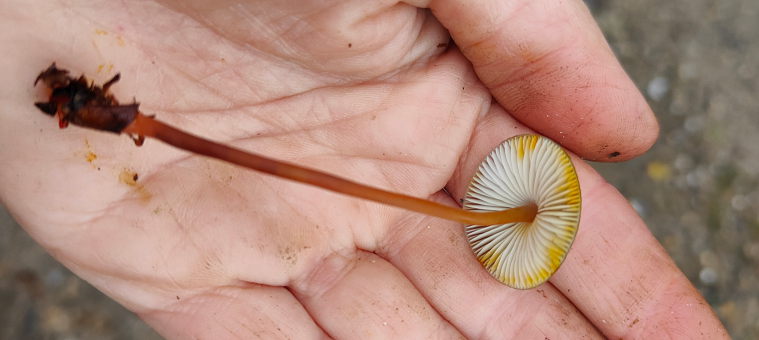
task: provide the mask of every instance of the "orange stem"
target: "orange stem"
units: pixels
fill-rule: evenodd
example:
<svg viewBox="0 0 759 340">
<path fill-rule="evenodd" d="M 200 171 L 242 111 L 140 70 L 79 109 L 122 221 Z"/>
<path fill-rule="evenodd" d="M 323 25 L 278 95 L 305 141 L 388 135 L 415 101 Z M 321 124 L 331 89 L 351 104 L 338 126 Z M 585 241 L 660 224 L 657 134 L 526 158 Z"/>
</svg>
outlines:
<svg viewBox="0 0 759 340">
<path fill-rule="evenodd" d="M 121 132 L 156 138 L 175 147 L 280 177 L 312 185 L 335 192 L 397 207 L 458 222 L 475 225 L 488 225 L 518 222 L 532 222 L 537 214 L 537 206 L 533 204 L 495 212 L 476 212 L 448 206 L 430 201 L 387 191 L 364 185 L 321 172 L 284 162 L 271 159 L 217 143 L 185 132 L 139 113 L 135 120 Z"/>
</svg>

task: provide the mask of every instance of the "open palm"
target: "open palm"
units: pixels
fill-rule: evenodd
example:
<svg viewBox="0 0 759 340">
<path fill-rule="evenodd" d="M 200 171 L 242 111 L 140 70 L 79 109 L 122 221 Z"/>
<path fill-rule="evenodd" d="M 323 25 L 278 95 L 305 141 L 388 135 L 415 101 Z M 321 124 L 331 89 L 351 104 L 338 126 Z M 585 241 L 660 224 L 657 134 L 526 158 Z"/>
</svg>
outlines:
<svg viewBox="0 0 759 340">
<path fill-rule="evenodd" d="M 529 130 L 514 118 L 551 137 L 587 159 L 629 159 L 646 149 L 656 136 L 656 124 L 648 108 L 614 60 L 581 3 L 539 7 L 528 1 L 471 5 L 448 2 L 416 4 L 434 11 L 392 2 L 202 2 L 103 2 L 67 1 L 47 4 L 2 0 L 0 44 L 8 51 L 0 69 L 8 78 L 2 86 L 0 197 L 30 234 L 63 263 L 171 338 L 331 337 L 505 337 L 548 338 L 644 336 L 658 332 L 701 334 L 723 332 L 712 313 L 620 196 L 588 167 L 577 160 L 585 208 L 575 247 L 550 283 L 529 292 L 510 289 L 490 278 L 468 249 L 461 225 L 363 201 L 263 175 L 177 150 L 153 140 L 136 149 L 128 138 L 73 127 L 63 131 L 31 105 L 41 95 L 29 86 L 35 75 L 52 61 L 101 83 L 120 71 L 123 79 L 112 90 L 123 103 L 136 96 L 143 112 L 210 139 L 393 191 L 457 204 L 481 158 L 505 138 Z M 567 25 L 567 31 L 543 23 L 550 19 Z"/>
</svg>

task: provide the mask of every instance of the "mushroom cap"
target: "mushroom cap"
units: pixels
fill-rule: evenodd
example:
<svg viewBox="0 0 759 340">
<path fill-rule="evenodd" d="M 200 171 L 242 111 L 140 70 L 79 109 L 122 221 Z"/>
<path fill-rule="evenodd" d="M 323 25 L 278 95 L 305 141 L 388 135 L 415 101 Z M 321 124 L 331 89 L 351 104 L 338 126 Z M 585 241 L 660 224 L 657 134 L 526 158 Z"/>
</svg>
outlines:
<svg viewBox="0 0 759 340">
<path fill-rule="evenodd" d="M 526 289 L 536 287 L 549 279 L 562 263 L 572 244 L 578 229 L 581 207 L 580 187 L 574 167 L 568 154 L 557 144 L 548 138 L 536 135 L 520 135 L 508 139 L 493 150 L 481 164 L 469 187 L 464 200 L 464 209 L 476 211 L 497 211 L 525 205 L 534 202 L 538 208 L 536 217 L 532 223 L 520 222 L 485 226 L 472 224 L 465 229 L 469 243 L 478 259 L 494 278 L 513 288 Z"/>
</svg>

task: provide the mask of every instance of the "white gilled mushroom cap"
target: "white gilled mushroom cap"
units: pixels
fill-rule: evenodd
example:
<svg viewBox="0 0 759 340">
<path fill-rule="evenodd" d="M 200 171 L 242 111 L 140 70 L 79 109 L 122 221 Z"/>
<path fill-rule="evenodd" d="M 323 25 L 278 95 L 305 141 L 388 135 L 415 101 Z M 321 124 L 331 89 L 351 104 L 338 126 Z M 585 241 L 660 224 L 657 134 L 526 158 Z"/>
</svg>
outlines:
<svg viewBox="0 0 759 340">
<path fill-rule="evenodd" d="M 488 226 L 472 225 L 465 228 L 470 245 L 481 264 L 498 280 L 512 288 L 529 289 L 544 283 L 560 266 L 571 246 L 578 228 L 581 206 L 581 199 L 578 178 L 569 156 L 560 146 L 547 138 L 535 135 L 520 135 L 507 140 L 493 150 L 481 164 L 470 185 L 464 200 L 464 209 L 478 211 L 497 211 L 536 203 L 538 210 L 535 220 L 531 223 L 520 222 Z"/>
</svg>

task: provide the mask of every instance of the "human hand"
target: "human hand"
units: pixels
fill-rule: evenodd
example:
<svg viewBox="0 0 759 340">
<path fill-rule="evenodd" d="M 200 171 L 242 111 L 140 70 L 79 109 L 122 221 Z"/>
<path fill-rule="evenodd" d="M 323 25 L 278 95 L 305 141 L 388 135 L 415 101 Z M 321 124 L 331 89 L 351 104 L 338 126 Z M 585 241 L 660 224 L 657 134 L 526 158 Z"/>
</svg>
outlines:
<svg viewBox="0 0 759 340">
<path fill-rule="evenodd" d="M 176 150 L 152 140 L 136 149 L 128 138 L 76 128 L 61 131 L 31 104 L 40 98 L 30 86 L 35 75 L 52 61 L 102 82 L 119 70 L 123 80 L 112 89 L 123 102 L 135 95 L 145 112 L 211 139 L 390 190 L 456 204 L 485 153 L 508 137 L 534 128 L 585 158 L 623 160 L 645 151 L 656 137 L 656 124 L 650 111 L 614 58 L 581 2 L 518 1 L 478 3 L 447 1 L 414 4 L 432 8 L 432 13 L 404 4 L 367 2 L 303 3 L 174 2 L 33 4 L 3 1 L 0 42 L 7 52 L 0 69 L 6 77 L 2 90 L 0 198 L 32 236 L 69 268 L 133 311 L 169 338 L 296 337 L 441 337 L 445 336 L 542 338 L 609 337 L 644 337 L 661 333 L 709 337 L 725 333 L 710 310 L 623 199 L 588 166 L 575 160 L 583 191 L 584 211 L 574 247 L 550 283 L 529 291 L 512 290 L 489 277 L 469 251 L 461 225 L 358 200 L 255 173 Z M 446 47 L 449 37 L 446 26 L 459 49 Z"/>
</svg>

